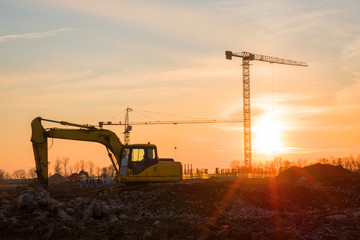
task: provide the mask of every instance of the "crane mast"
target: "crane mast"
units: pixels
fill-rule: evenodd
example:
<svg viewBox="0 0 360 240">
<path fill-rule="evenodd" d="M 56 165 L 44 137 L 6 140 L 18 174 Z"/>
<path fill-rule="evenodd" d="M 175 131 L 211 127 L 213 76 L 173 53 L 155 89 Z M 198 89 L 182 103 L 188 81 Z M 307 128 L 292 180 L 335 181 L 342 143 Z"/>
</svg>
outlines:
<svg viewBox="0 0 360 240">
<path fill-rule="evenodd" d="M 243 110 L 244 132 L 244 163 L 245 167 L 250 168 L 252 165 L 252 158 L 251 135 L 251 117 L 250 94 L 250 61 L 254 61 L 254 60 L 272 63 L 290 65 L 307 67 L 308 66 L 306 62 L 302 62 L 284 59 L 276 57 L 268 56 L 246 52 L 236 53 L 231 52 L 233 51 L 226 51 L 225 54 L 227 60 L 232 60 L 232 57 L 237 57 L 242 58 L 243 82 Z"/>
<path fill-rule="evenodd" d="M 131 112 L 134 110 L 131 108 L 127 108 L 126 110 L 125 121 L 124 127 L 125 125 L 124 134 L 124 141 L 125 145 L 129 145 L 130 143 L 130 131 L 132 130 L 132 126 L 129 123 L 129 112 Z"/>
</svg>

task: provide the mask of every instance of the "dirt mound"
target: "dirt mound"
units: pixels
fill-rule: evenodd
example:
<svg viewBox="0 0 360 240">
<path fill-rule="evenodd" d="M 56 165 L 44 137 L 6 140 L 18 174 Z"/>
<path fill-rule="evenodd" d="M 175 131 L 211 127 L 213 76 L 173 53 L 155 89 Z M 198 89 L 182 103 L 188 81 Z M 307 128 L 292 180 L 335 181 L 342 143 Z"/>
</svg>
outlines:
<svg viewBox="0 0 360 240">
<path fill-rule="evenodd" d="M 292 167 L 280 173 L 276 178 L 279 183 L 292 183 L 302 181 L 307 181 L 313 183 L 321 183 L 329 180 L 340 179 L 350 178 L 357 177 L 357 174 L 345 169 L 341 166 L 334 166 L 327 164 L 316 163 L 316 164 L 302 168 L 296 167 Z"/>
<path fill-rule="evenodd" d="M 341 166 L 335 166 L 327 164 L 322 164 L 319 163 L 303 168 L 307 171 L 312 175 L 319 180 L 327 180 L 337 178 L 345 178 L 354 177 L 355 175 L 354 173 L 346 169 L 345 169 Z"/>
<path fill-rule="evenodd" d="M 59 174 L 55 174 L 50 177 L 49 178 L 49 184 L 53 184 L 62 183 L 66 181 L 66 179 L 62 176 Z"/>
</svg>

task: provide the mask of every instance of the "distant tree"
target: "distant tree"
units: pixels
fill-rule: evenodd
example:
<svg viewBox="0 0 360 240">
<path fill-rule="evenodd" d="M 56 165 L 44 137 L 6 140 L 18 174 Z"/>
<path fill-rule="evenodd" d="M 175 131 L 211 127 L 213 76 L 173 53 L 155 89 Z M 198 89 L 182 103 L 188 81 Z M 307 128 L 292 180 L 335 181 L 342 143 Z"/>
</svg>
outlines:
<svg viewBox="0 0 360 240">
<path fill-rule="evenodd" d="M 54 174 L 60 174 L 61 176 L 61 170 L 62 170 L 61 166 L 62 162 L 59 157 L 58 157 L 55 162 L 54 167 Z"/>
<path fill-rule="evenodd" d="M 11 179 L 11 175 L 9 174 L 10 173 L 2 169 L 0 169 L 0 180 L 7 179 Z"/>
<path fill-rule="evenodd" d="M 89 160 L 87 164 L 88 166 L 89 171 L 89 175 L 92 176 L 94 175 L 95 167 L 95 166 L 94 162 Z"/>
<path fill-rule="evenodd" d="M 29 169 L 27 173 L 27 178 L 34 179 L 36 176 L 36 169 L 37 168 L 33 167 Z"/>
<path fill-rule="evenodd" d="M 352 171 L 356 171 L 356 162 L 355 157 L 351 154 L 350 153 L 349 160 L 350 170 Z"/>
<path fill-rule="evenodd" d="M 351 155 L 350 157 L 344 157 L 343 162 L 344 162 L 343 164 L 345 165 L 343 165 L 345 169 L 347 169 L 351 171 L 352 171 L 351 159 Z"/>
<path fill-rule="evenodd" d="M 360 157 L 359 153 L 357 156 L 353 158 L 353 164 L 352 162 L 353 166 L 353 168 L 354 170 L 352 171 L 360 171 L 360 159 L 359 155 Z"/>
<path fill-rule="evenodd" d="M 25 179 L 26 177 L 25 170 L 23 169 L 17 169 L 19 170 L 15 170 L 12 175 L 14 179 Z"/>
<path fill-rule="evenodd" d="M 108 168 L 107 167 L 103 167 L 102 170 L 102 174 L 100 174 L 104 177 L 107 177 L 108 175 Z"/>
<path fill-rule="evenodd" d="M 114 177 L 114 173 L 115 171 L 113 165 L 109 165 L 107 168 L 108 175 L 111 177 Z"/>
<path fill-rule="evenodd" d="M 5 179 L 12 179 L 11 175 L 7 170 L 5 173 L 5 177 L 4 175 Z"/>
<path fill-rule="evenodd" d="M 343 162 L 341 158 L 337 158 L 336 161 L 337 159 L 336 164 L 338 166 L 343 166 Z"/>
<path fill-rule="evenodd" d="M 80 166 L 81 170 L 86 171 L 87 166 L 87 162 L 83 159 L 81 160 L 80 161 Z"/>
<path fill-rule="evenodd" d="M 360 171 L 360 154 L 356 154 L 358 155 L 354 158 L 354 171 Z"/>
<path fill-rule="evenodd" d="M 296 161 L 296 165 L 295 163 L 296 166 L 301 168 L 304 167 L 304 160 L 303 159 L 299 159 L 297 160 Z"/>
<path fill-rule="evenodd" d="M 320 160 L 319 158 L 319 163 L 325 164 L 329 164 L 330 163 L 329 159 L 325 158 L 321 158 Z"/>
<path fill-rule="evenodd" d="M 282 163 L 283 165 L 283 161 L 281 157 L 279 156 L 275 156 L 274 161 L 274 167 L 279 170 L 283 168 Z"/>
<path fill-rule="evenodd" d="M 67 177 L 67 168 L 69 161 L 69 157 L 63 157 L 62 159 L 62 163 L 64 167 L 64 176 Z"/>
<path fill-rule="evenodd" d="M 330 160 L 329 158 L 328 162 L 324 163 L 325 164 L 330 164 L 335 166 L 337 162 L 337 159 L 332 156 L 330 156 Z"/>
<path fill-rule="evenodd" d="M 232 169 L 239 169 L 240 167 L 240 162 L 237 160 L 233 160 L 232 162 L 231 160 L 230 167 Z"/>
<path fill-rule="evenodd" d="M 291 164 L 289 160 L 285 160 L 283 166 L 284 170 L 285 170 L 291 167 Z"/>
<path fill-rule="evenodd" d="M 100 176 L 102 171 L 102 169 L 100 167 L 96 167 L 96 176 Z"/>
<path fill-rule="evenodd" d="M 5 170 L 1 169 L 0 170 L 0 180 L 6 179 L 5 178 Z"/>
<path fill-rule="evenodd" d="M 75 173 L 78 173 L 80 170 L 80 163 L 78 162 L 77 161 L 74 165 L 74 169 Z"/>
<path fill-rule="evenodd" d="M 308 159 L 303 159 L 303 166 L 305 167 L 309 165 L 310 165 Z"/>
</svg>

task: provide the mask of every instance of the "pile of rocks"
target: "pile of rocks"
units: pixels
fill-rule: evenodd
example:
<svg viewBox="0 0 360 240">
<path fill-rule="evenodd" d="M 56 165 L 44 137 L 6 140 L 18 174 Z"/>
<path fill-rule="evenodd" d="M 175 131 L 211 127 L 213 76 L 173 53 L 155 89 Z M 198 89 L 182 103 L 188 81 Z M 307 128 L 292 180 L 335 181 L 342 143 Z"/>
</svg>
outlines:
<svg viewBox="0 0 360 240">
<path fill-rule="evenodd" d="M 338 239 L 360 239 L 360 229 L 358 225 L 360 220 L 360 182 L 355 178 L 349 189 L 329 184 L 314 185 L 278 184 L 278 179 L 217 179 L 184 181 L 177 183 L 150 184 L 116 189 L 109 188 L 99 192 L 90 189 L 82 190 L 71 185 L 63 187 L 49 187 L 48 191 L 41 188 L 26 188 L 16 197 L 8 195 L 4 192 L 0 194 L 0 230 L 3 238 L 14 239 L 18 238 L 35 239 L 194 239 Z"/>
</svg>

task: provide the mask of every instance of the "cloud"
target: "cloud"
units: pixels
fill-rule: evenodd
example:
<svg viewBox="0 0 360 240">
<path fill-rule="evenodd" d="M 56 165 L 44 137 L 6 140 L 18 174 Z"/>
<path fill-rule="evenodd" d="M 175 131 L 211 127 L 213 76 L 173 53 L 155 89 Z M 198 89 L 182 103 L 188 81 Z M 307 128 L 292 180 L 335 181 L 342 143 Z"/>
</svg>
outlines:
<svg viewBox="0 0 360 240">
<path fill-rule="evenodd" d="M 345 107 L 349 107 L 358 106 L 358 105 L 360 102 L 360 94 L 359 96 L 360 88 L 360 79 L 357 79 L 353 84 L 346 87 L 336 92 L 336 96 L 337 104 L 340 106 Z"/>
<path fill-rule="evenodd" d="M 37 32 L 20 34 L 16 34 L 10 35 L 0 36 L 0 42 L 4 42 L 13 40 L 22 39 L 35 39 L 44 38 L 48 37 L 53 36 L 61 32 L 77 30 L 78 29 L 72 28 L 62 28 L 64 29 L 50 30 L 52 31 L 42 32 Z"/>
<path fill-rule="evenodd" d="M 340 59 L 341 66 L 344 71 L 353 75 L 356 79 L 360 78 L 360 73 L 359 69 L 360 63 L 359 65 L 360 57 L 360 34 L 353 36 L 348 42 L 346 42 L 343 46 L 342 51 Z"/>
<path fill-rule="evenodd" d="M 347 59 L 354 60 L 351 58 L 358 58 L 360 55 L 360 35 L 357 35 L 347 43 L 344 45 L 342 53 L 342 59 L 345 60 L 349 60 Z"/>
</svg>

